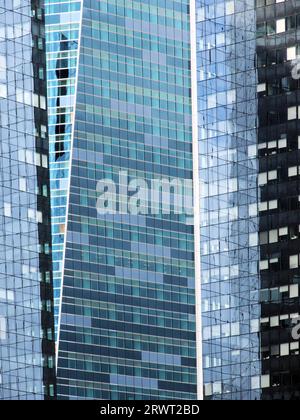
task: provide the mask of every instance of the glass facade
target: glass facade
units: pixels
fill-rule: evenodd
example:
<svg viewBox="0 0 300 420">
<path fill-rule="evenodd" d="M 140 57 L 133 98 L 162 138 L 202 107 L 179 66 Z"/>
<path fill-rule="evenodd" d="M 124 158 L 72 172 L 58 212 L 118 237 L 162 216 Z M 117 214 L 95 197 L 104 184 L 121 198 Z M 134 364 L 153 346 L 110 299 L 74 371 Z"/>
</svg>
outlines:
<svg viewBox="0 0 300 420">
<path fill-rule="evenodd" d="M 47 0 L 48 85 L 50 122 L 50 152 L 53 222 L 55 298 L 58 357 L 58 396 L 63 399 L 195 399 L 197 393 L 196 358 L 194 235 L 193 223 L 183 214 L 165 212 L 159 196 L 153 197 L 151 209 L 144 200 L 136 199 L 137 212 L 128 214 L 128 208 L 119 203 L 103 214 L 96 210 L 101 200 L 101 180 L 105 179 L 115 183 L 122 202 L 125 198 L 127 184 L 133 186 L 138 178 L 149 186 L 154 180 L 181 181 L 188 185 L 187 196 L 191 197 L 193 176 L 190 47 L 190 10 L 188 1 L 139 0 L 67 1 Z"/>
<path fill-rule="evenodd" d="M 257 37 L 258 97 L 258 148 L 260 201 L 258 210 L 259 214 L 259 230 L 261 289 L 260 298 L 262 315 L 261 322 L 261 354 L 263 379 L 261 383 L 263 399 L 299 400 L 300 392 L 299 337 L 297 333 L 299 321 L 299 242 L 300 222 L 299 211 L 300 207 L 299 186 L 300 131 L 299 118 L 299 43 L 300 1 L 271 2 L 257 1 Z"/>
<path fill-rule="evenodd" d="M 38 0 L 3 0 L 0 6 L 0 192 L 0 346 L 0 400 L 49 399 L 55 397 L 55 360 L 51 249 L 51 238 L 49 188 L 47 123 L 46 100 L 46 71 L 43 3 Z"/>
<path fill-rule="evenodd" d="M 61 302 L 61 290 L 64 266 L 64 258 L 67 205 L 70 180 L 70 173 L 72 142 L 74 126 L 75 104 L 79 42 L 81 26 L 81 14 L 82 6 L 81 1 L 70 0 L 66 1 L 60 1 L 46 0 L 45 4 L 46 10 L 46 31 L 48 103 L 50 158 L 51 199 L 52 221 L 53 264 L 53 273 L 56 340 L 59 321 L 59 310 Z"/>
<path fill-rule="evenodd" d="M 299 52 L 297 35 L 300 7 L 299 1 L 226 1 L 209 0 L 197 2 L 198 71 L 199 119 L 200 130 L 199 143 L 201 159 L 200 169 L 202 205 L 202 286 L 204 390 L 206 399 L 299 399 L 299 338 L 294 336 L 294 328 L 299 320 L 299 119 L 299 64 L 297 60 Z"/>
</svg>

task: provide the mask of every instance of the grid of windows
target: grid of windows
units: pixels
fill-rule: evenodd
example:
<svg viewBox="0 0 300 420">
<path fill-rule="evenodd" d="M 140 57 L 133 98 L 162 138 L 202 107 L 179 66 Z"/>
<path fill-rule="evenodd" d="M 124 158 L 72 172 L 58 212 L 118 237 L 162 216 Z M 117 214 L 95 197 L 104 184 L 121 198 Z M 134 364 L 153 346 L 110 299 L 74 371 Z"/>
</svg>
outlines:
<svg viewBox="0 0 300 420">
<path fill-rule="evenodd" d="M 48 159 L 47 118 L 46 107 L 44 16 L 43 3 L 38 0 L 2 0 L 0 7 L 0 199 L 0 385 L 0 399 L 4 400 L 53 398 L 55 394 L 54 363 L 54 331 L 51 265 L 51 244 Z"/>
<path fill-rule="evenodd" d="M 193 176 L 191 109 L 190 32 L 189 2 L 185 0 L 171 2 L 155 0 L 132 1 L 124 0 L 84 0 L 82 4 L 80 50 L 74 129 L 74 137 L 70 126 L 71 167 L 64 179 L 70 178 L 70 191 L 63 187 L 62 197 L 69 199 L 69 205 L 64 201 L 62 210 L 65 238 L 58 241 L 60 256 L 54 258 L 64 264 L 56 267 L 59 272 L 64 266 L 58 349 L 58 391 L 60 398 L 133 399 L 196 399 L 196 361 L 194 253 L 193 227 L 183 215 L 148 212 L 144 207 L 141 215 L 99 215 L 96 210 L 98 181 L 108 177 L 118 183 L 120 170 L 125 171 L 128 182 L 137 178 L 147 181 L 163 177 L 172 180 L 191 181 Z M 78 17 L 78 2 L 59 2 L 48 0 L 48 53 L 54 43 L 50 33 L 63 18 L 55 16 L 55 11 L 75 7 L 70 15 Z M 49 95 L 53 113 L 51 136 L 57 136 L 54 128 L 58 120 L 57 101 L 58 63 L 48 55 L 48 72 L 56 72 L 55 91 Z M 58 167 L 64 159 L 52 143 L 52 157 L 56 152 L 57 159 L 51 159 L 52 174 L 59 176 Z M 55 217 L 58 216 L 59 201 L 56 196 L 52 201 Z M 68 69 L 77 67 L 75 58 L 67 63 Z M 72 123 L 72 115 L 63 117 Z M 60 230 L 54 219 L 54 229 Z"/>
<path fill-rule="evenodd" d="M 200 133 L 199 137 L 201 193 L 201 237 L 203 338 L 204 392 L 207 399 L 235 399 L 240 400 L 259 399 L 261 394 L 260 387 L 253 386 L 262 381 L 265 385 L 268 379 L 262 376 L 260 360 L 260 341 L 258 324 L 261 312 L 258 296 L 260 287 L 258 234 L 259 222 L 257 215 L 258 189 L 258 164 L 256 159 L 257 79 L 255 66 L 256 44 L 255 0 L 243 1 L 197 0 L 198 99 Z M 277 171 L 265 171 L 260 178 L 261 184 L 276 181 Z"/>
<path fill-rule="evenodd" d="M 61 292 L 64 262 L 65 231 L 67 222 L 66 218 L 69 188 L 72 140 L 74 125 L 77 70 L 79 46 L 79 40 L 81 25 L 81 14 L 82 6 L 81 1 L 71 0 L 45 0 L 46 20 L 47 71 L 48 95 L 48 108 L 50 155 L 51 200 L 52 218 L 53 267 L 55 319 L 56 340 L 57 339 L 61 298 Z"/>
</svg>

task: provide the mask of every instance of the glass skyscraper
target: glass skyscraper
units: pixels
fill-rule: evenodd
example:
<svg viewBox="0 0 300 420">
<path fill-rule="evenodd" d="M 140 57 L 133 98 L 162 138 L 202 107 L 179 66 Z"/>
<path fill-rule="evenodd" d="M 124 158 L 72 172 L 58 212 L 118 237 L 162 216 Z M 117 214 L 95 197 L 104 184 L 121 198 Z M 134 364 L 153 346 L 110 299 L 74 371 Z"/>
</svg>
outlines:
<svg viewBox="0 0 300 420">
<path fill-rule="evenodd" d="M 46 98 L 46 79 L 45 39 L 43 4 L 40 0 L 2 0 L 0 4 L 0 224 L 0 400 L 49 399 L 55 397 L 55 365 L 54 328 L 52 282 L 50 203 Z"/>
<path fill-rule="evenodd" d="M 206 399 L 299 399 L 300 379 L 298 323 L 299 324 L 299 172 L 299 42 L 298 37 L 300 9 L 300 1 L 278 0 L 255 0 L 239 1 L 197 0 L 197 42 L 200 169 L 201 189 L 201 235 L 204 392 Z"/>
<path fill-rule="evenodd" d="M 56 323 L 58 397 L 62 399 L 195 399 L 197 394 L 194 229 L 192 214 L 193 172 L 192 99 L 191 87 L 190 1 L 132 0 L 94 0 L 72 1 L 46 0 L 48 91 L 54 276 Z M 167 190 L 177 197 L 185 185 L 186 212 L 178 211 Z M 150 199 L 145 193 L 155 182 L 162 183 Z"/>
</svg>

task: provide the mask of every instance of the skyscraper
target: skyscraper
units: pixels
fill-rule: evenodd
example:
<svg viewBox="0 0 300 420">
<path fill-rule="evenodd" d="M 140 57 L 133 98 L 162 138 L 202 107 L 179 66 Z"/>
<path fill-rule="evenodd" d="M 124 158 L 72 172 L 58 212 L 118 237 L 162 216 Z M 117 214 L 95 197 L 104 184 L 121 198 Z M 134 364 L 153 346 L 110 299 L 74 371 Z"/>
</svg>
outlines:
<svg viewBox="0 0 300 420">
<path fill-rule="evenodd" d="M 205 397 L 211 399 L 299 399 L 300 372 L 299 359 L 299 248 L 299 72 L 297 31 L 299 23 L 300 5 L 297 1 L 208 1 L 197 1 L 199 129 L 202 223 L 201 238 L 204 385 Z"/>
<path fill-rule="evenodd" d="M 0 399 L 52 399 L 55 395 L 55 366 L 54 327 L 52 281 L 50 208 L 46 98 L 46 72 L 43 3 L 38 0 L 7 0 L 0 5 L 0 224 Z"/>
<path fill-rule="evenodd" d="M 63 1 L 47 0 L 47 50 L 51 184 L 52 197 L 54 281 L 55 291 L 58 390 L 59 399 L 194 399 L 197 394 L 197 368 L 194 243 L 193 196 L 193 155 L 190 24 L 191 15 L 189 1 L 129 0 L 103 0 Z"/>
</svg>

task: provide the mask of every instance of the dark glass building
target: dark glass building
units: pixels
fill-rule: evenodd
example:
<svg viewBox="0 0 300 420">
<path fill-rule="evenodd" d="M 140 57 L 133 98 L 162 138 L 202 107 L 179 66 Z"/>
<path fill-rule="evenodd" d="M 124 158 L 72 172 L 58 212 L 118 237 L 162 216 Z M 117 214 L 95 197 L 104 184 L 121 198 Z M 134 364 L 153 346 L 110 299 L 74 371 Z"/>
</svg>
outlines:
<svg viewBox="0 0 300 420">
<path fill-rule="evenodd" d="M 46 74 L 44 16 L 43 2 L 37 0 L 4 0 L 0 7 L 0 224 L 0 400 L 52 399 L 55 395 L 55 354 L 52 279 L 50 211 L 46 98 Z"/>
<path fill-rule="evenodd" d="M 299 180 L 300 138 L 299 53 L 300 1 L 285 1 L 270 5 L 258 0 L 256 13 L 257 31 L 258 103 L 258 134 L 259 190 L 260 197 L 259 208 L 259 231 L 261 288 L 260 294 L 261 310 L 261 348 L 262 374 L 268 379 L 262 391 L 262 399 L 281 399 L 285 400 L 300 399 L 300 376 L 299 337 L 294 336 L 293 328 L 299 324 L 299 287 L 300 211 Z"/>
<path fill-rule="evenodd" d="M 190 22 L 190 9 L 188 0 L 167 1 L 151 0 L 134 1 L 101 0 L 65 1 L 47 0 L 46 5 L 49 120 L 54 276 L 56 319 L 58 395 L 62 399 L 193 399 L 197 396 L 194 236 L 192 196 L 193 182 Z M 168 191 L 178 196 L 184 184 L 187 203 L 184 213 L 171 203 Z M 163 184 L 150 196 L 156 181 Z"/>
<path fill-rule="evenodd" d="M 300 398 L 299 329 L 299 215 L 299 129 L 299 29 L 300 3 L 296 1 L 273 0 L 223 1 L 207 0 L 197 2 L 198 71 L 200 168 L 202 187 L 202 286 L 204 391 L 206 399 L 243 399 L 288 400 Z"/>
</svg>

